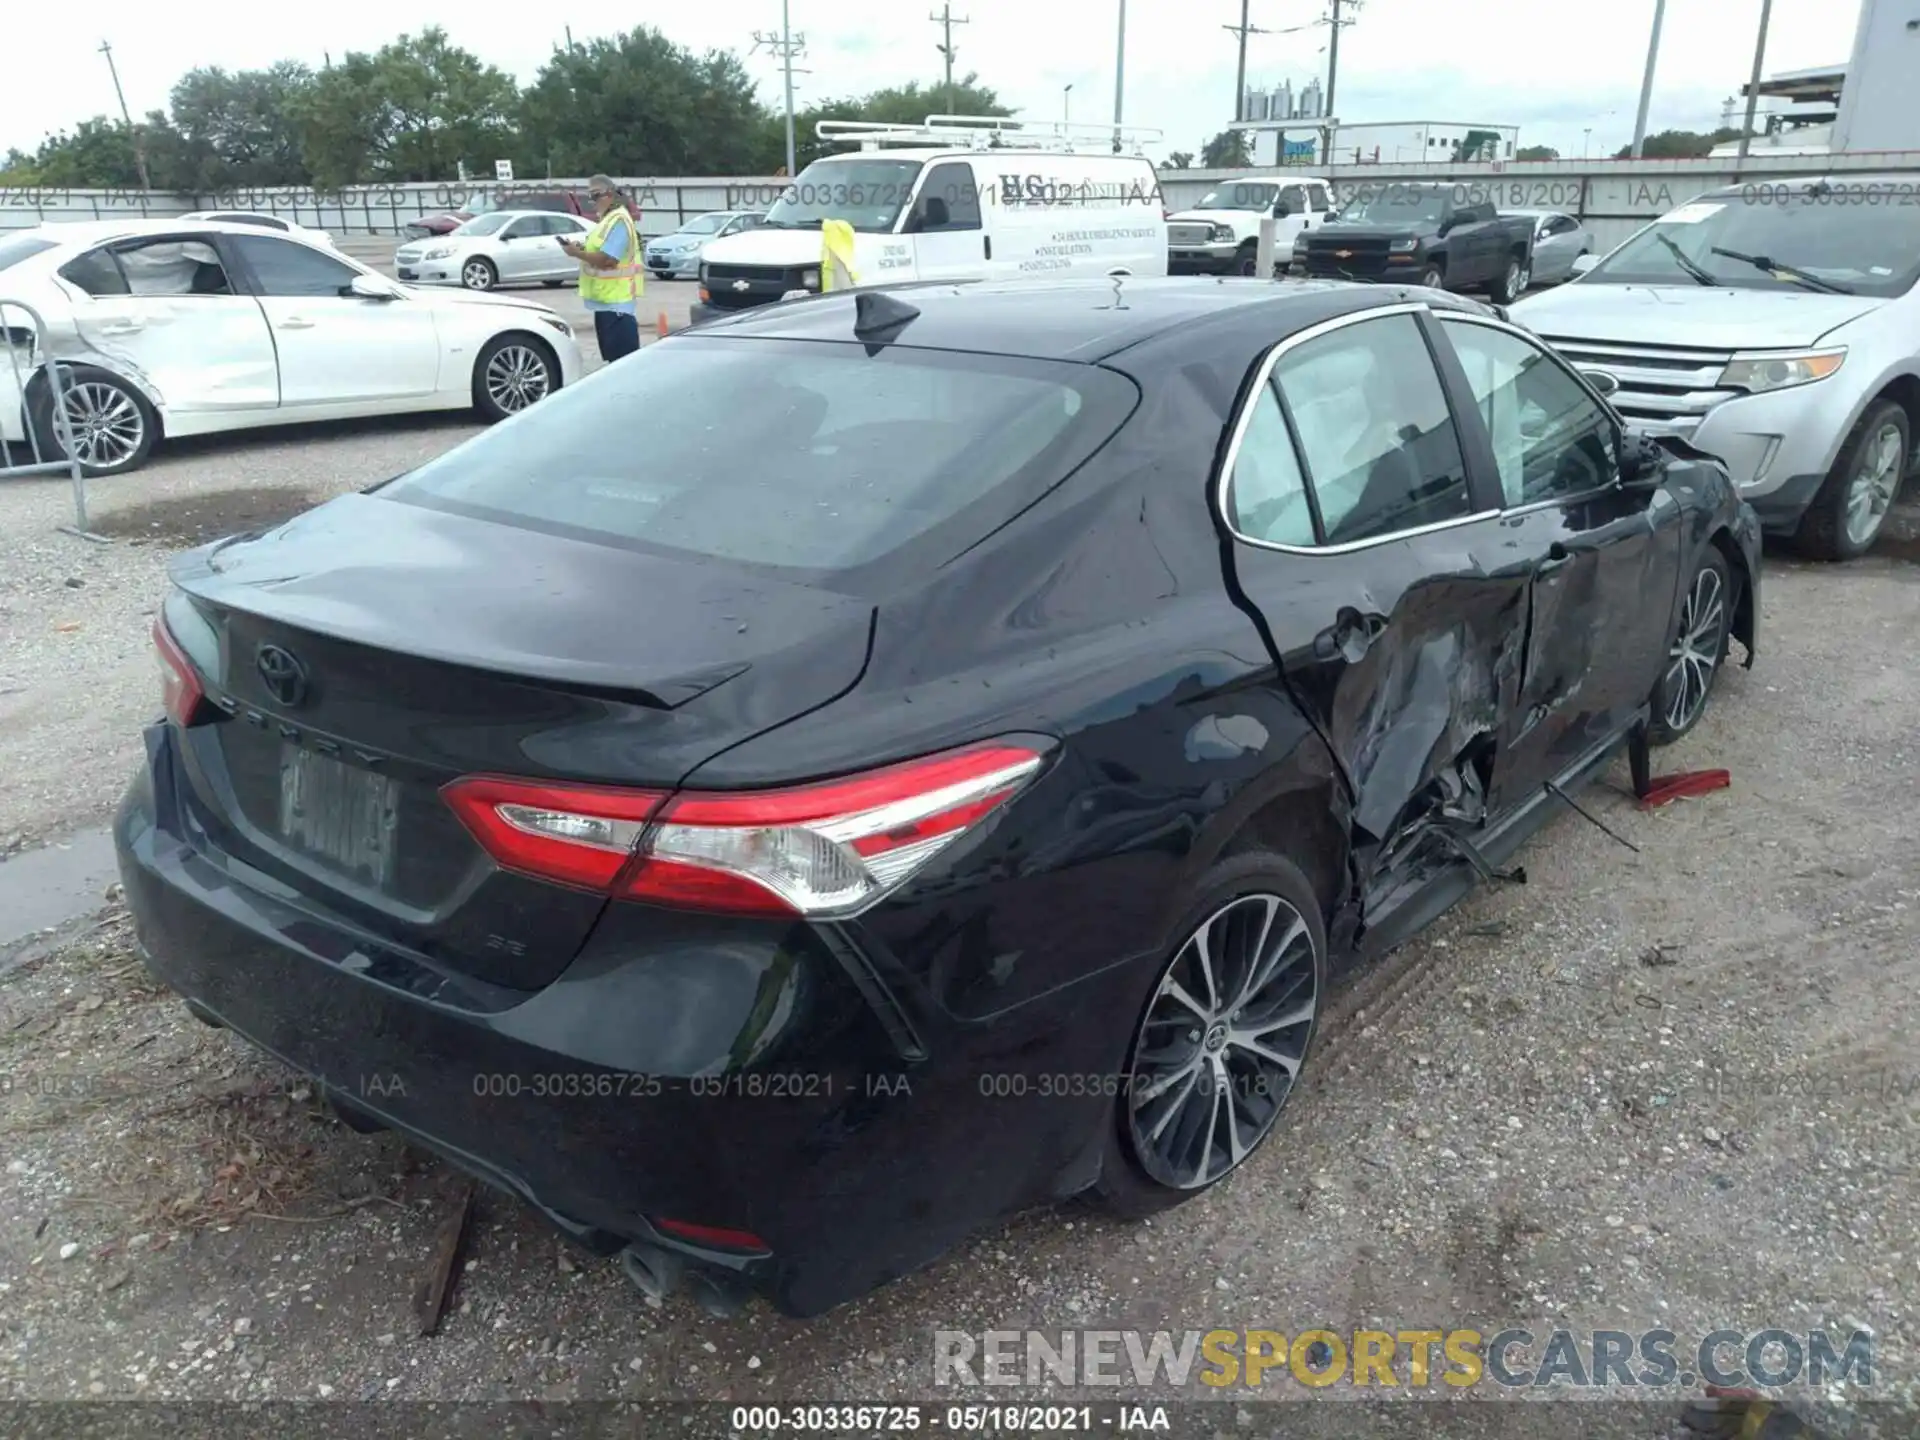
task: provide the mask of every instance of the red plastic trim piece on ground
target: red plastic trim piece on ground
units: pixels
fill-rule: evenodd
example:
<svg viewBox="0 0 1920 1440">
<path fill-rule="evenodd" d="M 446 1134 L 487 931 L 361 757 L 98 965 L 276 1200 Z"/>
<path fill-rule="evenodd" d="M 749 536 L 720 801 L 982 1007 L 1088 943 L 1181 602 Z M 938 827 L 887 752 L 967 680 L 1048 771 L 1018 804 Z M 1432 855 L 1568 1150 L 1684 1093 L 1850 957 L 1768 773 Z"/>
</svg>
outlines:
<svg viewBox="0 0 1920 1440">
<path fill-rule="evenodd" d="M 1698 797 L 1730 786 L 1731 780 L 1730 772 L 1724 768 L 1698 771 L 1676 772 L 1653 778 L 1639 801 L 1642 810 L 1657 808 L 1678 799 Z"/>
</svg>

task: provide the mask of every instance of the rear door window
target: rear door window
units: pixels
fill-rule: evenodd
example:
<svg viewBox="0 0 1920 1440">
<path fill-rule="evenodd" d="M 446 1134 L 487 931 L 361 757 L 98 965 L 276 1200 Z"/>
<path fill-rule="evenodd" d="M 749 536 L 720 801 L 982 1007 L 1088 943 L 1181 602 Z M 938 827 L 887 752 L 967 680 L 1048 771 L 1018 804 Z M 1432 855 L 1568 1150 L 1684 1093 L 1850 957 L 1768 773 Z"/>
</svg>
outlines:
<svg viewBox="0 0 1920 1440">
<path fill-rule="evenodd" d="M 171 237 L 119 245 L 114 250 L 131 295 L 138 297 L 231 296 L 236 292 L 216 249 L 208 240 Z"/>
<path fill-rule="evenodd" d="M 1042 494 L 1088 457 L 1124 421 L 1138 395 L 1132 383 L 1110 371 L 1083 365 L 890 348 L 870 357 L 863 346 L 809 341 L 689 338 L 647 350 L 543 401 L 524 420 L 485 432 L 377 492 L 390 498 L 603 543 L 705 556 L 807 577 L 945 561 Z M 621 415 L 649 416 L 642 440 L 626 433 Z"/>
<path fill-rule="evenodd" d="M 108 247 L 99 247 L 76 257 L 60 268 L 61 277 L 93 297 L 120 296 L 130 294 L 127 280 Z"/>
</svg>

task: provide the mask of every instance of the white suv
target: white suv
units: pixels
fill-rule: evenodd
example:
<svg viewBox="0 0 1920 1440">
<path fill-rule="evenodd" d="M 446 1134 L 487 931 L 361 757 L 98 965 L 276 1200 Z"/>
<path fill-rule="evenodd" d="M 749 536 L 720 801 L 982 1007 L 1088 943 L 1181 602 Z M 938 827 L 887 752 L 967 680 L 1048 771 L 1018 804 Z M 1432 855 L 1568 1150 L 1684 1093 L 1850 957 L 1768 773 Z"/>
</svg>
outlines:
<svg viewBox="0 0 1920 1440">
<path fill-rule="evenodd" d="M 1224 183 L 1206 194 L 1196 206 L 1168 217 L 1169 273 L 1253 275 L 1261 219 L 1271 214 L 1276 219 L 1274 252 L 1277 267 L 1284 269 L 1289 264 L 1296 238 L 1326 219 L 1334 207 L 1327 181 L 1307 176 L 1301 179 L 1243 178 Z"/>
</svg>

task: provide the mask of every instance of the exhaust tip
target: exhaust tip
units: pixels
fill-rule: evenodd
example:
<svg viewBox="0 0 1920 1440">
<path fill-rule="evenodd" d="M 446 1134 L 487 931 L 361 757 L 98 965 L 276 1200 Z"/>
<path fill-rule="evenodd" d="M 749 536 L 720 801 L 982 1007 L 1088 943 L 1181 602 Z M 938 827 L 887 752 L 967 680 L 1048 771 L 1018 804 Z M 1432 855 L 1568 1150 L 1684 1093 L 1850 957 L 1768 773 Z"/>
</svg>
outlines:
<svg viewBox="0 0 1920 1440">
<path fill-rule="evenodd" d="M 652 1302 L 662 1303 L 678 1289 L 684 1270 L 684 1262 L 677 1256 L 663 1249 L 634 1243 L 621 1252 L 622 1268 L 631 1282 Z"/>
</svg>

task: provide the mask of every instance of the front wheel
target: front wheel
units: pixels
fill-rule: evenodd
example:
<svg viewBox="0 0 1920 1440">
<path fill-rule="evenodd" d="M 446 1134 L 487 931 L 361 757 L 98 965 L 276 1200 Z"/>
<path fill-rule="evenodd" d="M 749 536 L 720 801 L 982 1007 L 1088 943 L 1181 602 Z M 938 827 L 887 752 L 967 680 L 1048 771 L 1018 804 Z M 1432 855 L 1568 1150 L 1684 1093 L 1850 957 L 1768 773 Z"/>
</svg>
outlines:
<svg viewBox="0 0 1920 1440">
<path fill-rule="evenodd" d="M 1445 275 L 1443 267 L 1437 264 L 1429 264 L 1422 271 L 1418 282 L 1422 287 L 1438 290 L 1445 290 Z"/>
<path fill-rule="evenodd" d="M 1715 681 L 1727 657 L 1735 599 L 1733 576 L 1727 561 L 1717 548 L 1706 547 L 1685 593 L 1669 648 L 1668 664 L 1654 690 L 1649 738 L 1654 746 L 1671 745 L 1694 727 L 1705 712 Z"/>
<path fill-rule="evenodd" d="M 1318 904 L 1299 868 L 1278 854 L 1254 852 L 1223 861 L 1174 933 L 1182 937 L 1156 976 L 1130 1050 L 1124 1084 L 1116 1098 L 1096 1198 L 1116 1214 L 1139 1219 L 1185 1202 L 1235 1171 L 1264 1144 L 1289 1096 L 1313 1041 L 1325 974 L 1326 938 Z"/>
<path fill-rule="evenodd" d="M 1504 271 L 1491 290 L 1491 297 L 1495 304 L 1506 305 L 1512 303 L 1524 294 L 1531 280 L 1530 265 L 1518 256 L 1510 258 Z"/>
<path fill-rule="evenodd" d="M 560 387 L 561 379 L 557 358 L 544 342 L 528 335 L 518 333 L 498 336 L 483 347 L 475 364 L 473 387 L 474 405 L 485 420 L 496 422 L 521 412 Z"/>
<path fill-rule="evenodd" d="M 1803 516 L 1795 538 L 1800 549 L 1813 558 L 1831 561 L 1850 560 L 1864 553 L 1878 537 L 1904 477 L 1911 453 L 1910 423 L 1904 408 L 1889 399 L 1870 406 L 1840 451 L 1837 461 Z"/>
<path fill-rule="evenodd" d="M 1253 277 L 1257 272 L 1257 249 L 1252 243 L 1242 246 L 1236 256 L 1234 273 L 1246 277 Z"/>
<path fill-rule="evenodd" d="M 461 283 L 466 288 L 478 291 L 492 290 L 498 284 L 499 276 L 496 267 L 484 257 L 474 257 L 464 263 L 461 273 Z"/>
</svg>

